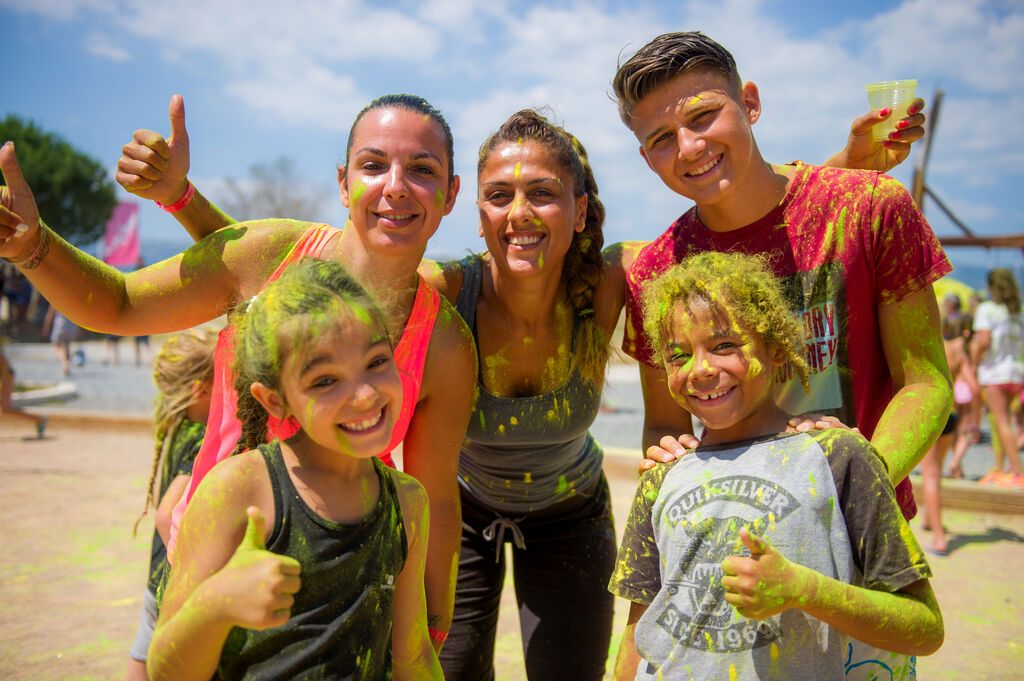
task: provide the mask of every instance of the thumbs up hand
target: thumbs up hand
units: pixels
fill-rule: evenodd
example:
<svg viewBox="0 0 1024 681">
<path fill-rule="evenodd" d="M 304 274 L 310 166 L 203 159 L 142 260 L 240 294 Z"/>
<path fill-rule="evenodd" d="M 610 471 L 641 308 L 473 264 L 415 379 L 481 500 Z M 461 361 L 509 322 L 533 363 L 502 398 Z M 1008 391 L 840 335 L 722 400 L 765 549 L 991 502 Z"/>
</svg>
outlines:
<svg viewBox="0 0 1024 681">
<path fill-rule="evenodd" d="M 184 104 L 181 95 L 173 95 L 169 105 L 169 115 L 171 126 L 171 136 L 169 140 L 154 131 L 142 129 L 135 130 L 132 141 L 122 147 L 122 155 L 117 164 L 116 181 L 128 191 L 142 198 L 155 200 L 165 205 L 174 205 L 187 191 L 187 175 L 189 168 L 189 139 L 185 124 Z"/>
<path fill-rule="evenodd" d="M 217 576 L 226 617 L 236 626 L 252 629 L 261 630 L 279 626 L 288 621 L 295 595 L 300 589 L 300 564 L 293 558 L 276 554 L 266 550 L 264 517 L 259 508 L 250 505 L 247 510 L 248 519 L 244 536 L 232 557 Z"/>
<path fill-rule="evenodd" d="M 22 173 L 18 163 L 13 142 L 6 142 L 0 149 L 0 168 L 5 186 L 0 186 L 0 256 L 20 261 L 25 254 L 31 252 L 39 240 L 38 232 L 39 216 L 33 194 Z"/>
<path fill-rule="evenodd" d="M 726 558 L 721 565 L 724 575 L 721 582 L 726 591 L 725 598 L 742 616 L 761 620 L 793 607 L 798 607 L 803 596 L 802 589 L 804 567 L 791 563 L 765 539 L 751 534 L 746 527 L 739 530 L 740 539 L 750 553 L 750 557 L 734 556 Z"/>
</svg>

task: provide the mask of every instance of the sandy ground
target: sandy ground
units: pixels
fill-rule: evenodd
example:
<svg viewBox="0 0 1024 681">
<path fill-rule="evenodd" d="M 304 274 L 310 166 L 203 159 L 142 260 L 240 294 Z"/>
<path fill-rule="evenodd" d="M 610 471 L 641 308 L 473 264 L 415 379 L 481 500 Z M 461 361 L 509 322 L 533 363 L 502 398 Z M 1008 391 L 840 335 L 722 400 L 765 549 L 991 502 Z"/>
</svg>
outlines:
<svg viewBox="0 0 1024 681">
<path fill-rule="evenodd" d="M 151 515 L 142 521 L 137 538 L 130 531 L 141 510 L 151 463 L 152 441 L 148 430 L 142 427 L 53 423 L 45 441 L 25 440 L 25 426 L 4 419 L 0 423 L 0 519 L 4 549 L 0 555 L 0 679 L 39 680 L 65 679 L 78 681 L 121 678 L 129 647 L 134 637 L 145 580 L 152 527 Z M 1024 679 L 1024 518 L 949 511 L 945 522 L 952 534 L 950 556 L 933 559 L 934 586 L 943 609 L 947 627 L 946 645 L 936 655 L 919 660 L 920 679 Z M 506 588 L 498 646 L 497 679 L 507 681 L 524 681 L 514 597 Z M 634 485 L 631 461 L 618 460 L 608 462 L 617 521 L 624 520 Z M 616 630 L 621 631 L 626 607 L 619 603 Z"/>
</svg>

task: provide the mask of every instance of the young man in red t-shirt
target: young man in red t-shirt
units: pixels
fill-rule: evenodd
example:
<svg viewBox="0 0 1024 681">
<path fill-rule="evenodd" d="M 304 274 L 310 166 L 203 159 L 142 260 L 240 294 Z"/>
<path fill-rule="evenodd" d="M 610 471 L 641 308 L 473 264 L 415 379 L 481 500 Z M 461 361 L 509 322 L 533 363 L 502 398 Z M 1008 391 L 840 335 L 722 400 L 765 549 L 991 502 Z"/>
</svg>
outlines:
<svg viewBox="0 0 1024 681">
<path fill-rule="evenodd" d="M 792 414 L 818 413 L 836 416 L 845 424 L 859 428 L 884 457 L 905 517 L 917 512 L 907 476 L 937 438 L 946 420 L 952 400 L 951 381 L 944 357 L 933 282 L 953 269 L 931 230 L 904 187 L 885 174 L 802 165 L 775 165 L 763 160 L 750 129 L 762 112 L 757 85 L 741 82 L 733 58 L 724 48 L 698 32 L 661 35 L 621 65 L 613 82 L 622 118 L 641 143 L 640 151 L 649 166 L 669 188 L 697 203 L 660 237 L 637 252 L 627 274 L 625 351 L 640 361 L 645 408 L 644 448 L 663 442 L 667 448 L 681 432 L 689 432 L 689 416 L 670 398 L 664 371 L 643 334 L 639 291 L 645 282 L 690 254 L 711 250 L 767 254 L 805 328 L 806 359 L 813 369 L 811 392 L 805 395 L 785 365 L 775 375 L 782 385 L 780 403 Z"/>
</svg>

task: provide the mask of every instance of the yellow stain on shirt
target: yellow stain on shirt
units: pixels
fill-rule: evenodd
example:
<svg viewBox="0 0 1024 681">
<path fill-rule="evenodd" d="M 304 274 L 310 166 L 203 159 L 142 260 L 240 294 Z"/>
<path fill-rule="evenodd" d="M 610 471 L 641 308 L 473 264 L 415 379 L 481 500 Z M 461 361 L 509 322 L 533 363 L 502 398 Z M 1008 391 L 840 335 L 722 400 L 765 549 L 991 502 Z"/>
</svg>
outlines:
<svg viewBox="0 0 1024 681">
<path fill-rule="evenodd" d="M 527 483 L 532 483 L 532 476 L 531 472 L 525 472 L 524 477 L 524 482 Z"/>
</svg>

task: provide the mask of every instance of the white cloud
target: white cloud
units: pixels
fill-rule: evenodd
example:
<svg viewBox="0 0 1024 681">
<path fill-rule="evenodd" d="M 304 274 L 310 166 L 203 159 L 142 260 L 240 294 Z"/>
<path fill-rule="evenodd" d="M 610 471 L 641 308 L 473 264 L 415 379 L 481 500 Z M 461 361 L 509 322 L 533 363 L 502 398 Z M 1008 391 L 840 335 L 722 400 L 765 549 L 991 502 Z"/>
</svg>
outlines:
<svg viewBox="0 0 1024 681">
<path fill-rule="evenodd" d="M 287 64 L 273 65 L 264 70 L 255 70 L 225 82 L 225 92 L 239 100 L 247 110 L 293 125 L 307 125 L 319 130 L 347 132 L 355 115 L 368 98 L 352 78 L 339 75 L 320 65 L 299 60 Z"/>
<path fill-rule="evenodd" d="M 608 92 L 619 56 L 626 57 L 658 33 L 699 28 L 732 50 L 744 77 L 759 83 L 764 108 L 755 133 L 768 160 L 821 162 L 841 147 L 854 117 L 868 110 L 863 83 L 890 77 L 919 77 L 919 93 L 929 98 L 937 83 L 947 91 L 929 170 L 952 204 L 986 225 L 1015 217 L 998 200 L 975 201 L 974 193 L 1019 185 L 1024 165 L 1024 126 L 1018 125 L 1024 95 L 1024 11 L 1015 0 L 913 0 L 885 3 L 874 16 L 812 31 L 780 16 L 777 5 L 759 0 L 698 0 L 681 3 L 642 2 L 627 7 L 611 2 L 535 3 L 477 0 L 406 0 L 381 6 L 366 0 L 300 0 L 286 4 L 269 0 L 183 0 L 174 4 L 133 0 L 38 0 L 29 10 L 16 0 L 0 0 L 0 4 L 61 19 L 86 16 L 94 19 L 85 35 L 89 51 L 112 60 L 144 49 L 224 92 L 227 106 L 244 106 L 240 127 L 253 118 L 318 134 L 347 130 L 354 114 L 372 96 L 401 88 L 426 94 L 449 115 L 456 138 L 457 168 L 463 175 L 463 196 L 441 230 L 445 243 L 475 245 L 475 148 L 511 113 L 523 107 L 550 106 L 554 117 L 587 145 L 608 209 L 610 238 L 651 237 L 663 230 L 689 203 L 669 192 L 638 158 L 636 141 L 619 120 Z M 269 157 L 289 149 L 268 149 Z M 908 166 L 896 172 L 909 177 Z"/>
<path fill-rule="evenodd" d="M 121 62 L 128 61 L 132 56 L 127 50 L 120 46 L 115 44 L 106 34 L 98 32 L 93 32 L 86 36 L 84 40 L 84 45 L 87 52 L 117 62 Z"/>
<path fill-rule="evenodd" d="M 32 0 L 30 4 L 24 0 L 0 0 L 0 7 L 6 7 L 19 12 L 36 14 L 56 19 L 66 20 L 74 17 L 80 9 L 103 9 L 113 4 L 110 0 Z"/>
<path fill-rule="evenodd" d="M 910 72 L 923 70 L 955 80 L 974 89 L 990 92 L 1002 92 L 1021 89 L 1024 85 L 1024 12 L 1020 4 L 1003 3 L 990 0 L 909 0 L 890 11 L 879 15 L 860 28 L 858 32 L 863 42 L 865 56 L 873 55 L 879 65 Z"/>
</svg>

